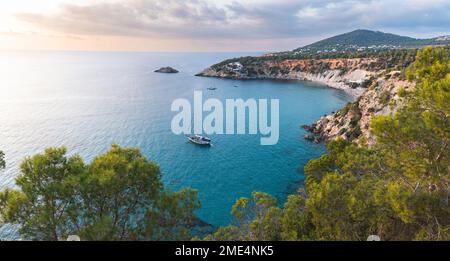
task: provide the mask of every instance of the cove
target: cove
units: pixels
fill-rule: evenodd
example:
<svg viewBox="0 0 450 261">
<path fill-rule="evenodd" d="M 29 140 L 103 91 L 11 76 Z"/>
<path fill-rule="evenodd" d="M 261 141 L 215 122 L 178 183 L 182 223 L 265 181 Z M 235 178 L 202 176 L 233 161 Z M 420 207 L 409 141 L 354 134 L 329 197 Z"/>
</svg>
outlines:
<svg viewBox="0 0 450 261">
<path fill-rule="evenodd" d="M 8 83 L 0 85 L 0 146 L 6 155 L 7 167 L 0 175 L 0 189 L 14 186 L 14 179 L 19 172 L 19 165 L 23 158 L 41 152 L 49 146 L 66 146 L 71 154 L 78 153 L 87 161 L 104 152 L 114 143 L 124 147 L 138 147 L 147 157 L 160 165 L 164 184 L 167 190 L 177 190 L 187 187 L 198 189 L 202 207 L 197 213 L 202 220 L 214 225 L 225 225 L 231 222 L 231 207 L 239 197 L 249 197 L 253 191 L 266 192 L 275 196 L 282 205 L 290 193 L 295 193 L 303 179 L 303 167 L 310 159 L 318 157 L 325 151 L 324 145 L 307 142 L 302 137 L 307 133 L 299 126 L 313 123 L 324 115 L 341 108 L 353 99 L 344 92 L 310 82 L 290 81 L 252 80 L 242 81 L 197 77 L 193 76 L 208 66 L 228 58 L 258 54 L 252 53 L 119 53 L 71 52 L 38 52 L 32 55 L 17 53 L 1 54 L 0 61 L 2 68 L 8 68 Z M 174 114 L 171 110 L 171 103 L 178 98 L 184 98 L 193 103 L 193 92 L 202 90 L 204 99 L 279 99 L 279 123 L 280 133 L 278 143 L 272 146 L 260 146 L 260 134 L 250 135 L 248 131 L 242 135 L 211 135 L 215 145 L 210 148 L 202 148 L 189 143 L 183 135 L 175 135 L 171 130 L 171 121 Z M 178 74 L 157 74 L 154 69 L 169 65 L 180 70 Z M 8 235 L 8 231 L 0 231 L 0 239 L 2 233 Z M 208 90 L 209 86 L 217 89 Z"/>
</svg>

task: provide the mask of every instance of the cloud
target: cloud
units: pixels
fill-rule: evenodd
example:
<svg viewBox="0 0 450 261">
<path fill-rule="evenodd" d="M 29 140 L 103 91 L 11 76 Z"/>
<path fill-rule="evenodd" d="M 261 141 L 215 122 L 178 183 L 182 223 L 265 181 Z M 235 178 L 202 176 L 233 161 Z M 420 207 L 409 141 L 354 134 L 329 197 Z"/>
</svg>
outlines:
<svg viewBox="0 0 450 261">
<path fill-rule="evenodd" d="M 402 1 L 382 0 L 344 0 L 340 1 L 310 0 L 252 1 L 237 0 L 227 4 L 217 5 L 214 1 L 198 0 L 122 0 L 111 2 L 98 2 L 82 6 L 65 4 L 61 6 L 60 13 L 53 15 L 26 13 L 16 14 L 17 19 L 64 34 L 79 35 L 131 36 L 146 37 L 196 39 L 235 39 L 244 40 L 311 37 L 331 34 L 361 28 L 398 31 L 413 34 L 421 32 L 447 32 L 450 27 L 450 2 L 445 0 L 406 0 Z"/>
<path fill-rule="evenodd" d="M 197 0 L 178 1 L 172 0 L 158 0 L 154 1 L 137 0 L 109 3 L 105 2 L 84 6 L 71 5 L 67 4 L 61 6 L 60 14 L 48 16 L 40 14 L 26 13 L 17 14 L 16 16 L 19 20 L 27 22 L 56 31 L 73 34 L 98 35 L 141 36 L 190 36 L 195 37 L 208 36 L 214 33 L 217 34 L 216 30 L 229 24 L 225 10 L 218 8 L 203 1 Z"/>
</svg>

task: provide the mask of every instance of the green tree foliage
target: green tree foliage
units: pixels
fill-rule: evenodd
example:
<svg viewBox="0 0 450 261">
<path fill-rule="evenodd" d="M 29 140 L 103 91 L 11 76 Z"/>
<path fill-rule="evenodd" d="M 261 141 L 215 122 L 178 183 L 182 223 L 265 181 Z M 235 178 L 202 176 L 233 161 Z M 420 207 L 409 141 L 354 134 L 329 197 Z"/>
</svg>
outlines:
<svg viewBox="0 0 450 261">
<path fill-rule="evenodd" d="M 277 207 L 273 200 L 266 200 L 269 204 L 258 204 L 260 194 L 269 199 L 268 195 L 255 193 L 252 200 L 240 199 L 233 208 L 234 218 L 240 222 L 221 229 L 206 239 L 230 240 L 365 240 L 370 234 L 377 234 L 384 240 L 450 240 L 450 207 L 449 203 L 450 165 L 450 151 L 449 147 L 450 133 L 449 117 L 450 113 L 450 49 L 428 47 L 418 52 L 415 63 L 407 70 L 408 78 L 417 82 L 415 90 L 404 94 L 404 105 L 394 116 L 381 116 L 374 119 L 371 124 L 372 131 L 377 141 L 373 147 L 368 147 L 341 140 L 331 141 L 327 147 L 328 153 L 317 159 L 311 160 L 305 167 L 305 192 L 289 196 L 284 208 Z"/>
<path fill-rule="evenodd" d="M 39 240 L 62 240 L 72 234 L 78 235 L 84 240 L 163 240 L 188 239 L 188 228 L 195 218 L 193 211 L 200 207 L 196 191 L 187 189 L 175 193 L 164 191 L 158 166 L 144 157 L 137 148 L 123 148 L 113 145 L 108 152 L 95 158 L 91 164 L 86 165 L 78 155 L 68 157 L 65 148 L 49 148 L 43 153 L 24 160 L 21 166 L 21 174 L 15 181 L 20 190 L 6 190 L 0 194 L 0 209 L 5 222 L 20 224 L 20 234 L 26 239 Z"/>
</svg>

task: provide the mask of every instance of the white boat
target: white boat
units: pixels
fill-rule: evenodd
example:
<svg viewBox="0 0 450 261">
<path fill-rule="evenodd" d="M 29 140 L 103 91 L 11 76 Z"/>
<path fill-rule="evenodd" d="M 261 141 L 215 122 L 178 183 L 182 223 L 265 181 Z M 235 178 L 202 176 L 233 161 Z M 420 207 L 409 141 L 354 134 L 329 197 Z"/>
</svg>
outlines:
<svg viewBox="0 0 450 261">
<path fill-rule="evenodd" d="M 195 144 L 207 146 L 211 145 L 211 139 L 198 135 L 194 135 L 192 136 L 187 136 L 188 140 L 193 143 Z"/>
</svg>

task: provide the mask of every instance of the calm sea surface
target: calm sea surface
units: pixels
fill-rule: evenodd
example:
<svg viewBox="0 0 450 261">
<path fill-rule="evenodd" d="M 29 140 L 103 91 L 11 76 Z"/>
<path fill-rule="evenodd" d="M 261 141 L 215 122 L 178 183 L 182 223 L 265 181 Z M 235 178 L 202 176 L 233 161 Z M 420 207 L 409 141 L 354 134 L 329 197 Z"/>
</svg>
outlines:
<svg viewBox="0 0 450 261">
<path fill-rule="evenodd" d="M 343 92 L 312 83 L 295 81 L 287 82 L 263 80 L 244 81 L 195 77 L 195 73 L 212 64 L 227 58 L 256 54 L 232 53 L 105 53 L 83 52 L 0 52 L 0 149 L 6 153 L 7 169 L 0 172 L 0 189 L 14 186 L 14 179 L 18 172 L 18 166 L 24 157 L 40 152 L 51 146 L 66 146 L 71 154 L 78 153 L 90 162 L 94 156 L 104 152 L 114 143 L 124 146 L 139 147 L 146 156 L 159 164 L 163 173 L 163 180 L 167 189 L 176 190 L 186 187 L 198 189 L 202 207 L 197 213 L 201 218 L 214 225 L 223 225 L 229 223 L 231 205 L 240 197 L 250 195 L 252 191 L 265 191 L 277 197 L 282 204 L 288 195 L 297 189 L 303 178 L 303 167 L 309 159 L 316 157 L 324 152 L 324 146 L 303 141 L 304 132 L 299 125 L 312 123 L 323 115 L 340 108 L 352 98 Z M 280 100 L 280 139 L 276 146 L 261 146 L 259 135 L 212 135 L 214 147 L 204 148 L 189 144 L 184 136 L 176 136 L 171 132 L 170 123 L 175 113 L 170 110 L 172 101 L 177 98 L 193 99 L 194 90 L 203 90 L 204 99 L 214 97 L 223 101 L 228 98 L 275 98 Z M 179 70 L 180 74 L 159 74 L 152 71 L 163 66 L 171 66 Z M 207 90 L 208 87 L 216 87 L 215 91 Z"/>
</svg>

